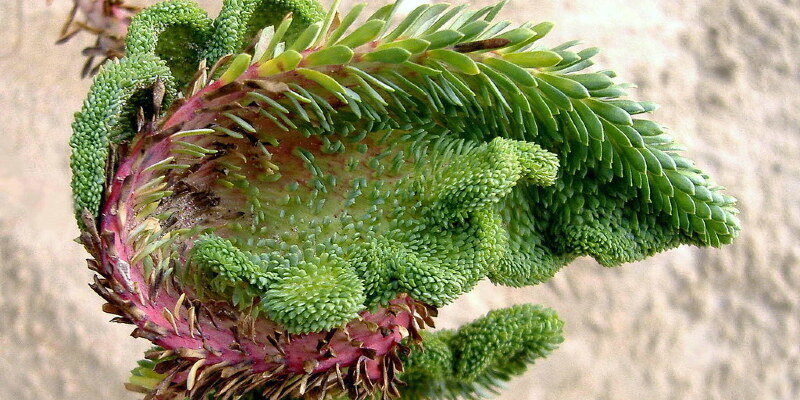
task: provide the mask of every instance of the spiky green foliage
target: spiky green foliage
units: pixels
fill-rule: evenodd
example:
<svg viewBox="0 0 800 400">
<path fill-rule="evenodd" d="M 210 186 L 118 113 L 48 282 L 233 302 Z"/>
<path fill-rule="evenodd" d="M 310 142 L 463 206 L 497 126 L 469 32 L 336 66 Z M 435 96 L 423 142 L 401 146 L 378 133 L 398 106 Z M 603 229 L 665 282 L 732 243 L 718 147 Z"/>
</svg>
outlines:
<svg viewBox="0 0 800 400">
<path fill-rule="evenodd" d="M 313 0 L 234 0 L 226 2 L 222 11 L 215 21 L 214 39 L 207 47 L 207 59 L 215 60 L 225 55 L 241 52 L 250 42 L 262 28 L 273 25 L 277 26 L 287 14 L 291 14 L 293 22 L 287 31 L 285 37 L 287 41 L 291 41 L 306 27 L 322 19 L 324 15 L 323 9 L 317 1 Z"/>
<path fill-rule="evenodd" d="M 288 194 L 276 199 L 281 208 L 259 210 L 258 223 L 284 218 L 290 227 L 299 225 L 305 229 L 297 233 L 281 230 L 280 241 L 255 237 L 254 227 L 234 227 L 239 231 L 232 241 L 207 236 L 198 240 L 189 260 L 210 284 L 239 280 L 243 288 L 234 298 L 234 304 L 249 305 L 253 301 L 239 299 L 239 294 L 259 296 L 268 316 L 284 325 L 291 331 L 310 332 L 328 329 L 348 321 L 364 308 L 384 304 L 401 293 L 408 293 L 415 299 L 439 306 L 449 303 L 488 275 L 505 250 L 507 237 L 495 206 L 520 182 L 550 186 L 556 178 L 557 158 L 536 144 L 500 138 L 478 145 L 441 135 L 431 144 L 425 138 L 437 128 L 432 126 L 426 131 L 385 132 L 377 143 L 365 138 L 352 150 L 327 151 L 334 143 L 314 150 L 296 147 L 290 157 L 300 162 L 314 177 L 304 185 L 289 182 Z M 223 195 L 228 198 L 255 185 L 232 180 L 233 192 Z M 261 268 L 249 261 L 253 257 L 235 249 L 234 245 L 260 254 Z M 349 160 L 345 171 L 336 171 L 337 158 Z M 289 274 L 279 281 L 264 279 L 265 274 Z M 335 219 L 328 213 L 343 206 L 345 211 Z M 348 136 L 329 135 L 341 143 L 348 142 Z M 276 153 L 270 162 L 286 166 Z M 340 199 L 338 203 L 326 204 L 326 198 Z M 278 317 L 289 313 L 295 320 Z M 298 172 L 286 171 L 287 179 Z M 327 323 L 318 324 L 312 317 Z M 359 167 L 371 172 L 365 175 Z"/>
<path fill-rule="evenodd" d="M 363 284 L 342 259 L 335 256 L 314 257 L 306 260 L 297 247 L 290 249 L 288 255 L 276 252 L 258 257 L 240 250 L 229 241 L 214 235 L 206 235 L 197 240 L 189 256 L 198 271 L 191 271 L 197 287 L 208 286 L 211 290 L 232 300 L 233 305 L 244 309 L 252 304 L 252 298 L 261 298 L 260 308 L 272 320 L 279 323 L 292 332 L 316 332 L 342 325 L 357 317 L 364 304 Z"/>
<path fill-rule="evenodd" d="M 204 48 L 200 46 L 186 46 L 187 43 L 202 43 L 208 40 L 212 32 L 213 25 L 205 12 L 194 2 L 189 0 L 159 3 L 138 14 L 132 21 L 126 41 L 125 51 L 128 57 L 140 54 L 156 55 L 170 67 L 171 77 L 181 83 L 187 82 L 197 70 L 196 65 L 206 55 L 199 52 Z"/>
<path fill-rule="evenodd" d="M 241 52 L 250 42 L 257 32 L 264 27 L 277 24 L 288 13 L 292 14 L 294 22 L 285 35 L 290 41 L 300 30 L 323 17 L 322 9 L 315 0 L 246 0 L 228 1 L 219 16 L 213 22 L 207 15 L 193 0 L 173 0 L 160 3 L 146 9 L 136 17 L 130 27 L 126 42 L 126 51 L 128 55 L 145 54 L 155 54 L 169 65 L 174 79 L 181 83 L 187 82 L 197 70 L 197 64 L 204 59 L 211 65 L 223 56 Z"/>
<path fill-rule="evenodd" d="M 76 213 L 78 217 L 84 208 L 96 215 L 99 211 L 103 191 L 106 181 L 106 169 L 110 146 L 124 139 L 128 139 L 137 128 L 137 110 L 143 107 L 152 108 L 151 94 L 153 86 L 160 82 L 166 82 L 169 93 L 173 91 L 168 68 L 162 60 L 152 54 L 143 54 L 126 58 L 118 62 L 107 63 L 102 75 L 97 77 L 81 111 L 77 113 L 72 127 L 74 132 L 70 140 L 72 151 L 70 163 L 73 172 L 72 181 L 73 198 Z"/>
<path fill-rule="evenodd" d="M 414 351 L 406 360 L 406 369 L 401 378 L 408 383 L 403 390 L 403 399 L 452 399 L 463 398 L 476 399 L 495 394 L 505 381 L 524 372 L 536 359 L 545 357 L 563 341 L 562 332 L 563 324 L 552 310 L 530 305 L 519 305 L 505 309 L 493 311 L 487 315 L 455 330 L 443 330 L 424 335 L 425 351 Z"/>
<path fill-rule="evenodd" d="M 232 299 L 235 306 L 243 305 L 250 306 L 249 300 L 267 290 L 268 286 L 276 281 L 277 277 L 274 273 L 266 272 L 257 259 L 239 249 L 226 239 L 213 235 L 204 235 L 196 240 L 190 254 L 190 258 L 194 263 L 203 266 L 191 276 L 196 281 L 195 286 L 201 289 L 207 286 L 216 293 L 224 294 L 228 298 Z M 243 289 L 251 289 L 250 293 L 245 293 Z M 241 282 L 242 278 L 247 278 L 247 282 Z"/>
<path fill-rule="evenodd" d="M 634 261 L 682 244 L 720 246 L 738 235 L 735 201 L 683 156 L 667 128 L 637 116 L 655 110 L 654 104 L 625 99 L 627 84 L 615 82 L 613 71 L 587 72 L 597 49 L 573 50 L 575 41 L 547 48 L 540 41 L 553 25 L 528 23 L 509 30 L 509 22 L 492 22 L 504 3 L 471 12 L 441 4 L 420 6 L 395 25 L 390 22 L 397 5 L 388 5 L 357 25 L 362 5 L 338 19 L 334 10 L 324 15 L 313 1 L 226 1 L 219 17 L 211 22 L 192 2 L 170 0 L 143 12 L 132 22 L 128 58 L 101 71 L 82 112 L 77 115 L 72 142 L 76 208 L 97 214 L 108 175 L 105 166 L 108 146 L 135 134 L 137 109 L 148 105 L 140 90 L 160 83 L 184 85 L 185 102 L 172 108 L 156 126 L 134 135 L 123 182 L 132 184 L 103 217 L 121 219 L 123 235 L 130 234 L 134 267 L 140 261 L 147 277 L 173 263 L 182 282 L 202 301 L 224 300 L 252 317 L 265 317 L 294 334 L 327 331 L 341 327 L 365 310 L 381 308 L 402 294 L 436 307 L 448 304 L 486 277 L 500 285 L 523 286 L 543 282 L 577 256 L 590 255 L 606 267 Z M 500 311 L 456 332 L 443 332 L 429 337 L 429 352 L 411 355 L 410 398 L 469 396 L 523 371 L 525 365 L 560 342 L 560 324 L 552 312 L 526 306 Z M 186 67 L 186 61 L 202 65 L 197 74 Z"/>
</svg>

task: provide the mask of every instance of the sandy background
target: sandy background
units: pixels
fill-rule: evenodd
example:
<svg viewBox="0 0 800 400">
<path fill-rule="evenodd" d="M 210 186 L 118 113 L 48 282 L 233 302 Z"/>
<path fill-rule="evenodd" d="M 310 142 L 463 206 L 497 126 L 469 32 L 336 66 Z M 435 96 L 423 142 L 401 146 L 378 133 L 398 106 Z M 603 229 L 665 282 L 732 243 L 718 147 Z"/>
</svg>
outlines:
<svg viewBox="0 0 800 400">
<path fill-rule="evenodd" d="M 616 69 L 624 79 L 639 83 L 635 96 L 663 104 L 655 118 L 673 128 L 690 150 L 688 154 L 740 199 L 744 234 L 734 245 L 721 249 L 679 248 L 643 262 L 616 269 L 604 269 L 591 260 L 579 260 L 547 284 L 513 291 L 485 284 L 442 312 L 443 326 L 456 326 L 491 309 L 524 302 L 544 303 L 556 309 L 566 322 L 566 341 L 561 349 L 510 384 L 502 399 L 800 399 L 800 292 L 800 204 L 800 0 L 541 0 L 530 2 L 518 0 L 503 15 L 514 22 L 549 20 L 558 23 L 548 43 L 580 38 L 606 49 L 599 59 L 602 67 Z M 90 81 L 77 79 L 82 61 L 78 51 L 91 40 L 87 36 L 60 48 L 52 45 L 70 2 L 62 0 L 47 8 L 44 1 L 0 0 L 0 167 L 0 400 L 91 399 L 137 399 L 122 389 L 122 383 L 148 343 L 128 337 L 131 328 L 108 323 L 109 316 L 100 311 L 101 300 L 86 285 L 89 280 L 82 249 L 70 240 L 78 235 L 71 215 L 67 143 L 72 115 L 80 105 Z"/>
</svg>

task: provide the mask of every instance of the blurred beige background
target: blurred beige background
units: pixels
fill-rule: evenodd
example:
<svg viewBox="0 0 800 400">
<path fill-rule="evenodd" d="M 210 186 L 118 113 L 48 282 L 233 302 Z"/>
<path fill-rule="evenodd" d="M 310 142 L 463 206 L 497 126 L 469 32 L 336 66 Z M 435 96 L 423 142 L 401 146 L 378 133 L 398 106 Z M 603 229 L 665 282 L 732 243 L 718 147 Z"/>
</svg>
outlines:
<svg viewBox="0 0 800 400">
<path fill-rule="evenodd" d="M 549 358 L 534 365 L 525 376 L 512 382 L 501 399 L 800 399 L 800 267 L 800 19 L 800 0 L 515 0 L 502 16 L 515 22 L 549 20 L 558 23 L 547 44 L 578 38 L 604 48 L 599 66 L 617 70 L 623 78 L 640 85 L 634 96 L 662 104 L 654 118 L 672 127 L 689 150 L 688 155 L 740 199 L 744 234 L 734 245 L 721 249 L 678 248 L 646 261 L 616 269 L 604 269 L 591 260 L 579 260 L 546 285 L 514 290 L 485 285 L 442 311 L 440 324 L 450 328 L 492 309 L 516 303 L 537 302 L 555 308 L 566 322 L 566 343 Z M 43 0 L 0 0 L 0 163 L 0 400 L 137 399 L 121 385 L 148 343 L 128 337 L 131 328 L 108 323 L 109 316 L 100 311 L 101 300 L 86 285 L 90 278 L 81 248 L 70 240 L 78 235 L 70 210 L 68 146 L 72 113 L 79 108 L 90 82 L 77 78 L 83 61 L 78 51 L 93 40 L 84 36 L 62 47 L 52 45 L 71 2 L 58 0 L 48 8 Z M 217 1 L 206 0 L 209 9 L 217 10 Z M 475 7 L 489 2 L 473 1 Z"/>
</svg>

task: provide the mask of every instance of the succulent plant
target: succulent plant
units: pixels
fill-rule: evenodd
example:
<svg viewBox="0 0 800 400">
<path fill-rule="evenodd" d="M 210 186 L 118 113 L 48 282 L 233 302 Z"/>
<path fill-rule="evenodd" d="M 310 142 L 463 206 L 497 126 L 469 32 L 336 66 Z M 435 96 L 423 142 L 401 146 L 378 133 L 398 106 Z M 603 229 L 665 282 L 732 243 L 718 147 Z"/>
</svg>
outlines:
<svg viewBox="0 0 800 400">
<path fill-rule="evenodd" d="M 128 386 L 152 399 L 200 399 L 367 398 L 400 397 L 411 399 L 481 397 L 547 354 L 562 341 L 562 323 L 552 310 L 526 304 L 496 311 L 456 330 L 422 331 L 433 324 L 438 310 L 488 277 L 494 284 L 521 287 L 543 282 L 576 257 L 589 254 L 606 267 L 637 260 L 678 245 L 719 246 L 738 236 L 735 201 L 683 156 L 666 127 L 635 116 L 655 110 L 654 104 L 625 99 L 627 86 L 610 71 L 587 72 L 597 48 L 574 51 L 575 41 L 548 48 L 540 43 L 553 24 L 493 22 L 505 2 L 473 11 L 445 4 L 423 5 L 395 24 L 396 4 L 390 4 L 362 19 L 363 4 L 339 15 L 337 1 L 327 13 L 313 0 L 228 0 L 214 21 L 190 0 L 168 0 L 141 11 L 128 25 L 123 57 L 104 63 L 74 124 L 71 142 L 75 212 L 96 278 L 92 286 L 107 302 L 103 309 L 156 345 L 134 371 Z"/>
</svg>

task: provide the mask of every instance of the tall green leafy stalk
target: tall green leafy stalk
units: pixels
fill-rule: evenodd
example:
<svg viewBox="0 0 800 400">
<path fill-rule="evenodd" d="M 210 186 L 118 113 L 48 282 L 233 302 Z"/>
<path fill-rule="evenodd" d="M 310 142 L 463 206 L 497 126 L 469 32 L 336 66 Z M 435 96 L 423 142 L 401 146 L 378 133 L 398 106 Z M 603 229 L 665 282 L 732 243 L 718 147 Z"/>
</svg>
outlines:
<svg viewBox="0 0 800 400">
<path fill-rule="evenodd" d="M 399 397 L 411 399 L 479 398 L 492 392 L 562 342 L 562 324 L 553 311 L 528 304 L 495 311 L 457 330 L 420 331 L 433 323 L 436 311 L 487 278 L 499 285 L 520 287 L 544 282 L 577 256 L 589 255 L 607 267 L 637 260 L 682 244 L 721 246 L 738 236 L 735 201 L 684 156 L 667 128 L 640 116 L 656 109 L 653 103 L 630 100 L 612 71 L 591 72 L 597 48 L 575 49 L 577 41 L 547 48 L 541 41 L 553 24 L 493 22 L 506 2 L 476 10 L 440 4 L 419 6 L 396 23 L 397 4 L 391 4 L 362 19 L 363 4 L 340 15 L 337 1 L 327 14 L 312 0 L 228 0 L 214 21 L 190 0 L 170 0 L 141 11 L 130 24 L 125 57 L 103 66 L 73 127 L 73 193 L 84 244 L 95 258 L 89 266 L 101 276 L 93 286 L 109 303 L 104 307 L 157 345 L 135 371 L 128 386 L 153 398 L 362 398 Z"/>
</svg>

